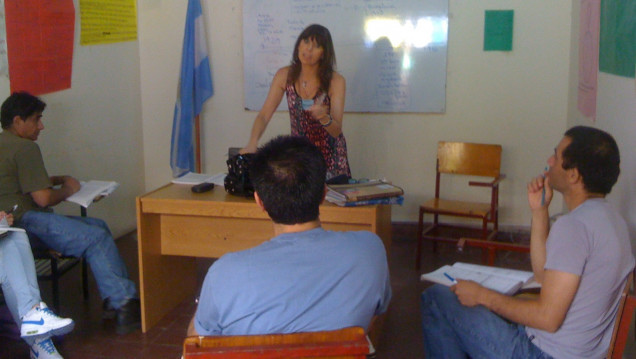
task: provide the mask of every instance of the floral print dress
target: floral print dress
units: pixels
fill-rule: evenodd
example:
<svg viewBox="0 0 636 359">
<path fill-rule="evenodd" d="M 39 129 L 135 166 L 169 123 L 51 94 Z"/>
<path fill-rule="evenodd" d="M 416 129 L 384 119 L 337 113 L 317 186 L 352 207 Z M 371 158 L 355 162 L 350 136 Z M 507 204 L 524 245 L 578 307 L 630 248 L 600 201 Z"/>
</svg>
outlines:
<svg viewBox="0 0 636 359">
<path fill-rule="evenodd" d="M 339 175 L 344 175 L 351 176 L 347 155 L 346 140 L 342 133 L 336 137 L 331 136 L 323 126 L 316 120 L 311 117 L 311 114 L 303 109 L 302 100 L 301 96 L 297 93 L 293 83 L 287 85 L 286 92 L 291 124 L 291 136 L 302 136 L 306 137 L 320 149 L 327 164 L 327 172 L 326 181 Z M 330 98 L 327 94 L 321 102 L 330 108 Z M 322 96 L 322 91 L 320 91 L 314 96 L 314 101 Z"/>
</svg>

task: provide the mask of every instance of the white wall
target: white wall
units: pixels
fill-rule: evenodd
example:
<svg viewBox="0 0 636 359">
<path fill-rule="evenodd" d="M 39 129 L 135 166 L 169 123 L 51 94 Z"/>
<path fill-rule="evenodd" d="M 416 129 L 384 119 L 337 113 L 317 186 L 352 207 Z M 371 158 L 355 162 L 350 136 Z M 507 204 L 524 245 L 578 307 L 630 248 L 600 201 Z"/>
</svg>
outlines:
<svg viewBox="0 0 636 359">
<path fill-rule="evenodd" d="M 347 139 L 353 176 L 370 178 L 387 177 L 406 190 L 405 206 L 394 208 L 393 221 L 416 221 L 419 202 L 433 195 L 436 144 L 440 139 L 503 144 L 503 170 L 507 177 L 501 188 L 501 223 L 512 225 L 528 225 L 529 215 L 526 204 L 525 185 L 529 178 L 540 173 L 567 124 L 570 51 L 571 2 L 548 1 L 467 1 L 450 0 L 449 12 L 450 20 L 447 83 L 447 112 L 443 114 L 369 114 L 345 113 L 344 132 Z M 187 2 L 178 0 L 139 0 L 141 85 L 146 181 L 147 190 L 160 186 L 170 180 L 169 143 Z M 237 0 L 202 0 L 216 95 L 206 103 L 203 114 L 204 171 L 210 173 L 224 171 L 227 148 L 246 144 L 255 113 L 243 110 L 242 2 Z M 515 9 L 513 52 L 482 52 L 484 13 L 485 9 Z M 262 142 L 278 134 L 289 133 L 289 119 L 286 111 L 275 114 Z M 467 181 L 452 184 L 450 192 L 455 196 L 470 197 L 475 188 L 465 189 Z"/>
<path fill-rule="evenodd" d="M 45 129 L 38 140 L 43 153 L 45 164 L 50 175 L 69 174 L 81 180 L 99 179 L 117 181 L 121 185 L 112 195 L 88 208 L 89 215 L 102 218 L 107 221 L 116 237 L 136 229 L 135 197 L 143 192 L 144 181 L 140 100 L 138 45 L 137 41 L 105 45 L 79 46 L 79 4 L 76 0 L 75 48 L 71 89 L 40 96 L 47 105 L 43 118 Z M 57 206 L 56 212 L 79 215 L 79 207 L 64 203 Z M 0 97 L 3 101 L 10 93 L 8 78 L 0 77 Z"/>
</svg>

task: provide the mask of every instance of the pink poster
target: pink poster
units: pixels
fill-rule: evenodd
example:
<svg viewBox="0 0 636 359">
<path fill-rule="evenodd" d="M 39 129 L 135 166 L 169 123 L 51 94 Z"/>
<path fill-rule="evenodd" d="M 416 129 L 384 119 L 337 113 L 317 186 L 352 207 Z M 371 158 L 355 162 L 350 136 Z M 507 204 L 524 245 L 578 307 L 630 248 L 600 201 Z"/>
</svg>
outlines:
<svg viewBox="0 0 636 359">
<path fill-rule="evenodd" d="M 596 101 L 597 95 L 599 51 L 600 25 L 600 0 L 581 0 L 580 19 L 579 48 L 579 74 L 578 97 L 578 110 L 585 116 L 596 120 Z"/>
<path fill-rule="evenodd" d="M 5 0 L 6 32 L 10 83 L 11 91 L 27 91 L 35 95 L 43 94 L 70 88 L 71 83 L 74 37 L 75 13 L 73 0 Z"/>
</svg>

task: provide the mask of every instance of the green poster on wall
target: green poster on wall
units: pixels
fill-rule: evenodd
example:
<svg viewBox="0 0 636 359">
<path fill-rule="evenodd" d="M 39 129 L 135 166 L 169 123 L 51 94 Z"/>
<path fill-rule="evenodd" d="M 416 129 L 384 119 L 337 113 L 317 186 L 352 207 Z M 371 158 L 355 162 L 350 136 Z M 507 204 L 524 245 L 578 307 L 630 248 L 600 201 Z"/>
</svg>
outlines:
<svg viewBox="0 0 636 359">
<path fill-rule="evenodd" d="M 486 10 L 485 13 L 484 40 L 484 51 L 512 51 L 513 29 L 514 10 Z"/>
<path fill-rule="evenodd" d="M 636 67 L 636 0 L 602 0 L 601 5 L 600 34 L 599 59 L 599 71 L 617 75 L 634 78 Z"/>
</svg>

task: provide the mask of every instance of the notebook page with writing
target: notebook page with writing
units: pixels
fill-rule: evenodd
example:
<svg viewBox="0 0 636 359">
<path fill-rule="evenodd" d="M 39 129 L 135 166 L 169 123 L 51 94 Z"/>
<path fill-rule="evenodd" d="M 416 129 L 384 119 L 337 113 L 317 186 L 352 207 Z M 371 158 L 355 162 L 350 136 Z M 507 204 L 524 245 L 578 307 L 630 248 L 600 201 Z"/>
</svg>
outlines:
<svg viewBox="0 0 636 359">
<path fill-rule="evenodd" d="M 469 280 L 474 281 L 480 284 L 484 287 L 504 294 L 513 294 L 520 288 L 523 283 L 520 281 L 513 278 L 503 277 L 482 272 L 475 271 L 468 269 L 453 267 L 447 273 L 456 279 Z"/>
<path fill-rule="evenodd" d="M 458 262 L 453 265 L 453 267 L 486 273 L 493 275 L 505 277 L 512 278 L 525 284 L 529 282 L 533 279 L 533 272 L 510 269 L 497 267 L 493 267 L 473 264 Z"/>
</svg>

